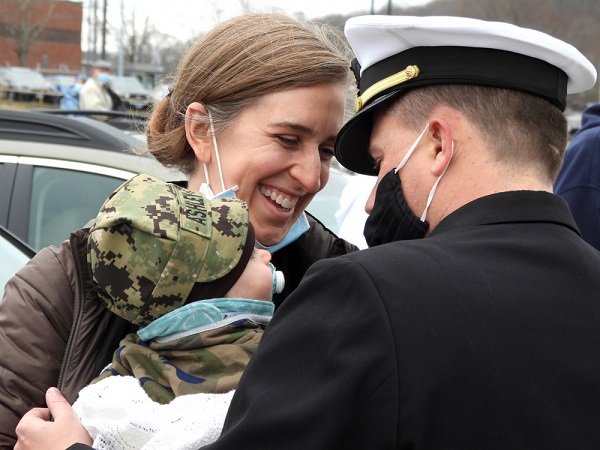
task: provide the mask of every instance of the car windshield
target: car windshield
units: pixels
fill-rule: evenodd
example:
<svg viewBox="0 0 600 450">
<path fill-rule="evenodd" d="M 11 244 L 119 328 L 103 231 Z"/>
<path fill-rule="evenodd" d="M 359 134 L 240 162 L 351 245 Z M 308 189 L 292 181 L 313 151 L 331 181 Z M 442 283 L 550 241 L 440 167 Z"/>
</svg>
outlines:
<svg viewBox="0 0 600 450">
<path fill-rule="evenodd" d="M 145 90 L 143 86 L 139 80 L 135 77 L 112 77 L 111 80 L 111 85 L 113 89 L 124 91 L 141 91 Z"/>
</svg>

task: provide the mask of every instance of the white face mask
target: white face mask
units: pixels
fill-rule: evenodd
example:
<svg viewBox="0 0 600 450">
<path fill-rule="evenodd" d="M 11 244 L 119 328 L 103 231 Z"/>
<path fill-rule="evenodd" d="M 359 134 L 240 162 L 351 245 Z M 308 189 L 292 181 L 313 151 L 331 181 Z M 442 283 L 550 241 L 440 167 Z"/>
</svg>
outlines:
<svg viewBox="0 0 600 450">
<path fill-rule="evenodd" d="M 207 108 L 210 127 L 215 153 L 222 189 L 220 193 L 215 195 L 210 186 L 210 183 L 207 165 L 203 162 L 203 166 L 206 182 L 200 185 L 199 192 L 206 196 L 210 200 L 222 198 L 236 198 L 235 192 L 240 188 L 236 185 L 228 189 L 225 188 L 217 142 L 211 113 Z"/>
<path fill-rule="evenodd" d="M 413 144 L 408 151 L 395 170 L 395 174 L 405 165 L 417 146 L 423 136 L 430 126 L 427 124 L 426 126 Z M 425 209 L 420 219 L 423 222 L 425 222 L 428 209 L 433 199 L 436 190 L 440 180 L 445 173 L 450 163 L 449 160 L 448 164 L 442 173 L 437 179 L 432 188 L 430 192 L 427 200 Z M 450 160 L 452 159 L 454 150 L 454 143 L 452 140 L 451 155 Z"/>
</svg>

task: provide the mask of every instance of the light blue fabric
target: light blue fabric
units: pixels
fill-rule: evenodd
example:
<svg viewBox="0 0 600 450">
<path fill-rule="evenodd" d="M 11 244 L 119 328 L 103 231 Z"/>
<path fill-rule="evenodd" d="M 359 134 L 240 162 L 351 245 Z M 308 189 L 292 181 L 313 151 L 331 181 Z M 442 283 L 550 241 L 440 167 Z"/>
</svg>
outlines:
<svg viewBox="0 0 600 450">
<path fill-rule="evenodd" d="M 237 188 L 239 187 L 235 186 L 233 187 L 228 189 L 214 196 L 213 199 L 233 198 L 237 198 L 236 197 L 235 191 L 239 189 Z"/>
<path fill-rule="evenodd" d="M 240 188 L 236 185 L 215 195 L 210 187 L 207 183 L 202 183 L 198 191 L 203 194 L 210 200 L 226 198 L 236 198 L 235 192 Z"/>
<path fill-rule="evenodd" d="M 77 84 L 65 90 L 64 95 L 61 101 L 60 109 L 69 110 L 74 110 L 79 109 L 79 93 L 83 84 Z"/>
<path fill-rule="evenodd" d="M 288 245 L 296 240 L 303 234 L 309 230 L 310 226 L 307 219 L 306 215 L 303 211 L 298 218 L 294 223 L 282 241 L 272 246 L 268 247 L 263 245 L 257 241 L 256 242 L 255 247 L 261 249 L 267 250 L 272 254 L 278 250 Z"/>
<path fill-rule="evenodd" d="M 145 327 L 139 329 L 137 334 L 144 342 L 159 337 L 166 336 L 190 330 L 219 322 L 231 316 L 242 314 L 271 317 L 274 312 L 274 304 L 268 301 L 238 298 L 221 298 L 198 301 L 185 305 L 155 320 Z"/>
<path fill-rule="evenodd" d="M 109 84 L 111 80 L 110 75 L 106 73 L 99 73 L 96 78 L 97 78 L 98 81 L 105 84 Z"/>
</svg>

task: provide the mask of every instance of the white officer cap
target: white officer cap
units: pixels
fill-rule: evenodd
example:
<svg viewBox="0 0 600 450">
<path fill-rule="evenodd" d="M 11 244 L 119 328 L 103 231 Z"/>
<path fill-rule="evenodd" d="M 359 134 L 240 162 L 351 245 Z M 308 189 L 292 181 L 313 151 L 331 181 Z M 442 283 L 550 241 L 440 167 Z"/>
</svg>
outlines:
<svg viewBox="0 0 600 450">
<path fill-rule="evenodd" d="M 356 56 L 352 66 L 357 82 L 358 90 L 355 116 L 347 122 L 340 132 L 336 144 L 336 156 L 339 162 L 347 168 L 359 173 L 376 175 L 368 153 L 373 111 L 379 106 L 386 104 L 410 89 L 439 84 L 469 84 L 505 88 L 526 92 L 546 99 L 564 111 L 566 104 L 566 95 L 591 89 L 596 80 L 596 71 L 592 63 L 573 46 L 542 32 L 505 23 L 458 17 L 381 16 L 371 15 L 351 18 L 346 22 L 345 34 Z"/>
</svg>

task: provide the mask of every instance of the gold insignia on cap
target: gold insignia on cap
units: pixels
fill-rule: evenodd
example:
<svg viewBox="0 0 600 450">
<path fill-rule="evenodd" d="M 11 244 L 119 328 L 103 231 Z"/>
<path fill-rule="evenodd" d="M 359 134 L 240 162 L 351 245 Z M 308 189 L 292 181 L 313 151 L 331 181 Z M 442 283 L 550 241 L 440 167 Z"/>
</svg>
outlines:
<svg viewBox="0 0 600 450">
<path fill-rule="evenodd" d="M 355 112 L 359 112 L 367 102 L 378 94 L 390 88 L 405 82 L 418 76 L 421 70 L 415 65 L 411 65 L 402 71 L 387 77 L 371 86 L 361 95 L 357 96 L 355 107 Z"/>
</svg>

